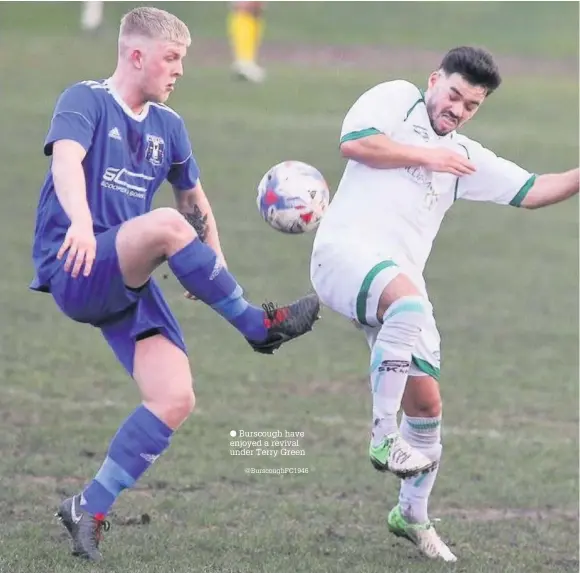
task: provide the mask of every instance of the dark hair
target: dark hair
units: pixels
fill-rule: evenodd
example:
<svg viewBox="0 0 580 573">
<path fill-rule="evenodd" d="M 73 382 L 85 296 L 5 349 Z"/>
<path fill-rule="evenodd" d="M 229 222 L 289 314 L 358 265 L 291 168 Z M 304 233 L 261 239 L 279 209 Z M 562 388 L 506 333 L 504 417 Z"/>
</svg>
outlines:
<svg viewBox="0 0 580 573">
<path fill-rule="evenodd" d="M 492 56 L 486 49 L 466 46 L 460 46 L 452 49 L 445 55 L 440 65 L 440 69 L 444 70 L 447 75 L 455 73 L 459 74 L 472 85 L 486 87 L 488 96 L 498 88 L 502 81 L 500 76 L 499 69 Z"/>
</svg>

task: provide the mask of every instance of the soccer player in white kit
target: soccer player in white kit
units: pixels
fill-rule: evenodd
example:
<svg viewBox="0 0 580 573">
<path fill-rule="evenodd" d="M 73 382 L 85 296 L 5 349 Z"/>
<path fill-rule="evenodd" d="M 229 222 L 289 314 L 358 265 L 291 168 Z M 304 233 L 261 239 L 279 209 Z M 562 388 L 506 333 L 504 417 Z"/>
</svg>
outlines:
<svg viewBox="0 0 580 573">
<path fill-rule="evenodd" d="M 348 162 L 332 202 L 316 233 L 311 260 L 311 281 L 323 304 L 356 323 L 365 333 L 371 350 L 370 373 L 373 407 L 373 418 L 369 456 L 375 469 L 389 471 L 402 479 L 398 505 L 388 515 L 388 530 L 410 540 L 428 557 L 450 561 L 457 559 L 436 532 L 428 516 L 428 498 L 433 488 L 441 456 L 440 339 L 422 273 L 445 212 L 459 199 L 483 201 L 532 209 L 554 204 L 579 193 L 579 169 L 562 173 L 537 175 L 505 159 L 455 131 L 472 118 L 484 101 L 501 83 L 500 73 L 490 53 L 474 47 L 458 47 L 446 53 L 438 69 L 429 76 L 426 92 L 404 80 L 383 82 L 362 94 L 347 113 L 341 129 L 340 150 Z M 399 428 L 396 417 L 402 405 L 403 412 Z"/>
</svg>

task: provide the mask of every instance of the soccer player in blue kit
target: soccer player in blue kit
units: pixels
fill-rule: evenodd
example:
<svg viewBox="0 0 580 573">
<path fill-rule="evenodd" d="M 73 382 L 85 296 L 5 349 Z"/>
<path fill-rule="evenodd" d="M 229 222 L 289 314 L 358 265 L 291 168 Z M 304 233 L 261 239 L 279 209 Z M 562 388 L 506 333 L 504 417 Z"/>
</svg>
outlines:
<svg viewBox="0 0 580 573">
<path fill-rule="evenodd" d="M 122 490 L 130 488 L 168 447 L 173 434 L 193 410 L 195 400 L 189 363 L 181 330 L 151 273 L 165 260 L 190 297 L 201 300 L 230 322 L 257 352 L 271 354 L 280 345 L 310 331 L 319 314 L 319 298 L 312 293 L 285 307 L 276 307 L 271 303 L 256 308 L 245 300 L 240 286 L 228 271 L 220 245 L 215 219 L 199 179 L 199 172 L 182 118 L 164 103 L 183 74 L 183 59 L 191 42 L 188 26 L 171 14 L 155 8 L 135 8 L 121 20 L 117 69 L 107 81 L 84 81 L 66 89 L 58 99 L 43 151 L 53 159 L 40 194 L 32 255 L 36 272 L 31 289 L 50 293 L 63 313 L 73 320 L 99 327 L 120 362 L 137 383 L 143 402 L 125 420 L 113 438 L 100 470 L 83 491 L 61 503 L 57 513 L 72 538 L 73 554 L 95 561 L 102 559 L 99 547 L 103 529 L 109 528 L 105 517 Z M 150 210 L 154 194 L 166 178 L 174 189 L 177 207 Z"/>
</svg>

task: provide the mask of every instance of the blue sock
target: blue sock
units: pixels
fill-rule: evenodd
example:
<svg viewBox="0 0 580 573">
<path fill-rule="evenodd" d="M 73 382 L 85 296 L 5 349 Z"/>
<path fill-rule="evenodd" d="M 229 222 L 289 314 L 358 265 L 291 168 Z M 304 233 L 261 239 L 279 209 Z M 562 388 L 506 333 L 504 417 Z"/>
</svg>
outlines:
<svg viewBox="0 0 580 573">
<path fill-rule="evenodd" d="M 263 309 L 249 304 L 243 297 L 243 290 L 232 275 L 227 270 L 217 264 L 217 257 L 213 249 L 197 238 L 169 258 L 168 263 L 170 268 L 183 287 L 190 293 L 215 310 L 247 338 L 256 341 L 263 341 L 267 335 L 267 330 L 264 322 L 265 314 Z"/>
<path fill-rule="evenodd" d="M 169 445 L 173 431 L 149 410 L 141 405 L 122 424 L 111 442 L 106 459 L 93 480 L 84 490 L 81 499 L 81 507 L 93 515 L 105 516 L 123 489 L 131 488 L 149 467 L 163 452 Z"/>
</svg>

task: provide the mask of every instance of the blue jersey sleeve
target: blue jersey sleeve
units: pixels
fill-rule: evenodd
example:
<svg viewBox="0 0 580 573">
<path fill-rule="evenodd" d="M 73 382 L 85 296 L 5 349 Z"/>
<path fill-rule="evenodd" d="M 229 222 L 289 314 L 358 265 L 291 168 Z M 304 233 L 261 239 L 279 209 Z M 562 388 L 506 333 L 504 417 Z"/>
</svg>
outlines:
<svg viewBox="0 0 580 573">
<path fill-rule="evenodd" d="M 181 119 L 176 138 L 173 143 L 172 164 L 167 179 L 175 189 L 182 191 L 189 190 L 196 186 L 200 175 L 198 166 L 193 153 L 187 130 L 183 121 Z"/>
<path fill-rule="evenodd" d="M 66 139 L 73 140 L 81 144 L 87 152 L 92 144 L 94 131 L 98 121 L 99 111 L 96 99 L 90 86 L 85 84 L 76 84 L 63 92 L 59 98 L 56 105 L 49 130 L 44 143 L 44 154 L 48 156 L 52 154 L 53 145 L 56 141 Z"/>
</svg>

